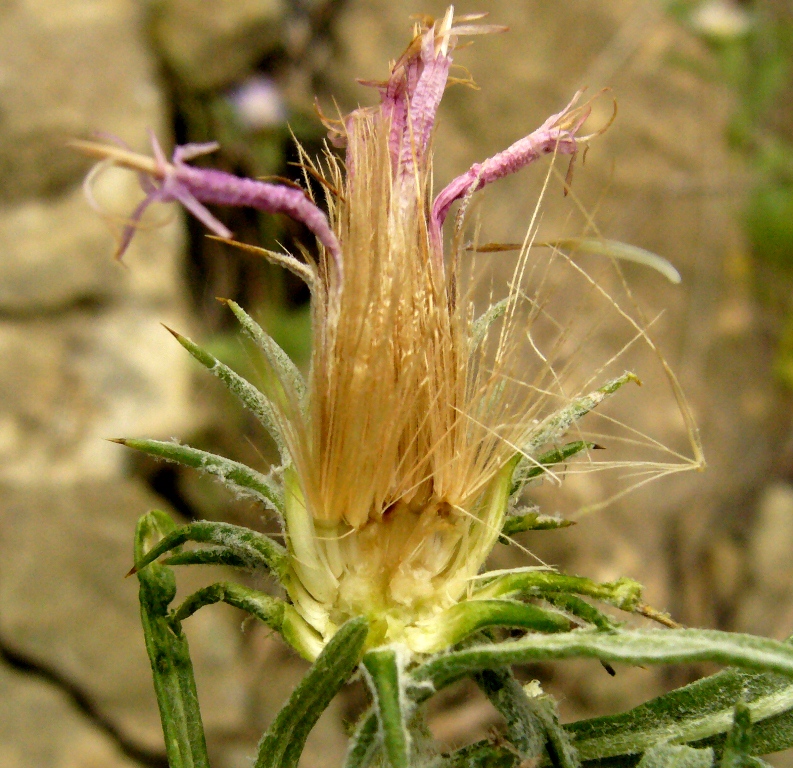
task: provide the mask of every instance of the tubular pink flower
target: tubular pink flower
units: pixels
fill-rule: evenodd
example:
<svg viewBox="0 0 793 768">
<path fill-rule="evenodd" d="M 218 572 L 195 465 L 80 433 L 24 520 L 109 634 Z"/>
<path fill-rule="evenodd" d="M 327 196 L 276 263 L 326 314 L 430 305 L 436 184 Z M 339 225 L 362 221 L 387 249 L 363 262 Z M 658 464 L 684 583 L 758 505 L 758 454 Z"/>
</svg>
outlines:
<svg viewBox="0 0 793 768">
<path fill-rule="evenodd" d="M 452 61 L 450 51 L 456 46 L 456 35 L 503 31 L 497 27 L 453 26 L 451 11 L 441 22 L 433 25 L 417 36 L 399 60 L 393 65 L 389 79 L 383 83 L 363 83 L 376 86 L 381 94 L 381 103 L 375 111 L 385 123 L 390 125 L 388 141 L 394 179 L 394 194 L 408 206 L 415 197 L 415 177 L 428 171 L 430 141 L 439 105 L 445 90 Z M 443 257 L 442 227 L 451 205 L 458 199 L 526 166 L 545 154 L 575 154 L 581 141 L 576 134 L 590 114 L 590 106 L 574 107 L 584 91 L 579 91 L 564 109 L 548 118 L 538 129 L 495 156 L 474 165 L 464 174 L 455 179 L 435 198 L 427 224 L 434 258 L 442 270 Z M 352 134 L 354 121 L 348 119 L 345 124 L 349 141 L 347 157 L 348 172 L 352 170 L 354 163 L 350 146 L 357 140 Z"/>
<path fill-rule="evenodd" d="M 389 79 L 384 83 L 364 83 L 376 86 L 381 94 L 380 113 L 383 119 L 390 122 L 389 146 L 394 176 L 398 179 L 411 178 L 416 164 L 421 170 L 426 166 L 430 138 L 439 105 L 445 90 L 452 59 L 448 52 L 454 43 L 451 11 L 439 25 L 431 27 L 415 39 L 393 67 Z"/>
<path fill-rule="evenodd" d="M 330 254 L 340 273 L 342 266 L 341 248 L 324 212 L 311 201 L 304 191 L 291 187 L 240 177 L 219 170 L 198 168 L 188 165 L 186 161 L 217 149 L 217 143 L 191 144 L 176 147 L 169 164 L 156 138 L 152 133 L 151 138 L 154 160 L 138 155 L 127 150 L 89 142 L 73 142 L 77 148 L 115 163 L 138 171 L 146 197 L 137 207 L 128 220 L 123 232 L 117 253 L 117 259 L 122 256 L 139 225 L 140 219 L 147 207 L 154 202 L 179 202 L 214 234 L 224 238 L 232 238 L 232 233 L 206 209 L 205 204 L 252 208 L 268 213 L 283 213 L 304 224 L 317 238 Z"/>
<path fill-rule="evenodd" d="M 591 109 L 588 105 L 575 109 L 575 105 L 584 91 L 579 91 L 562 111 L 549 117 L 538 129 L 514 143 L 505 150 L 482 162 L 474 164 L 467 172 L 456 178 L 441 191 L 433 202 L 430 221 L 430 232 L 435 250 L 441 249 L 441 232 L 444 221 L 452 204 L 470 192 L 478 190 L 490 183 L 517 171 L 536 160 L 544 154 L 575 154 L 580 140 L 576 138 L 576 134 L 588 117 Z"/>
<path fill-rule="evenodd" d="M 437 110 L 444 92 L 452 59 L 446 54 L 448 32 L 442 29 L 439 34 L 441 38 L 440 49 L 436 54 L 436 34 L 431 28 L 422 38 L 420 55 L 407 63 L 401 102 L 396 103 L 401 120 L 392 122 L 390 142 L 394 170 L 401 177 L 412 177 L 415 162 L 421 167 L 426 164 L 426 156 L 431 132 L 434 126 Z"/>
</svg>

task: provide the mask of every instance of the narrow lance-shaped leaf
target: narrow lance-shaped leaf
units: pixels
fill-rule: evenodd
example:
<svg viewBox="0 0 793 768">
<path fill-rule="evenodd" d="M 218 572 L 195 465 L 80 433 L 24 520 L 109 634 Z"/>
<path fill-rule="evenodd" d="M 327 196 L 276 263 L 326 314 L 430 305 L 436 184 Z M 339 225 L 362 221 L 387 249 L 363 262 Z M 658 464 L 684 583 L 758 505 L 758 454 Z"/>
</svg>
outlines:
<svg viewBox="0 0 793 768">
<path fill-rule="evenodd" d="M 174 573 L 167 567 L 156 564 L 139 574 L 141 617 L 146 648 L 150 661 L 163 730 L 168 761 L 171 768 L 208 768 L 209 764 L 194 678 L 187 641 L 183 633 L 174 633 L 168 618 L 168 607 L 176 592 Z M 155 510 L 141 517 L 136 530 L 134 554 L 136 559 L 142 559 L 154 538 L 171 533 L 176 526 L 166 513 Z"/>
<path fill-rule="evenodd" d="M 734 710 L 733 725 L 726 737 L 724 749 L 720 763 L 720 768 L 754 768 L 759 762 L 752 757 L 751 711 L 744 701 L 738 701 Z"/>
<path fill-rule="evenodd" d="M 198 590 L 183 601 L 170 617 L 175 622 L 180 623 L 201 608 L 210 605 L 220 602 L 239 608 L 256 617 L 273 629 L 280 632 L 283 622 L 284 610 L 287 605 L 285 601 L 246 587 L 230 582 L 219 582 Z"/>
<path fill-rule="evenodd" d="M 587 602 L 574 595 L 563 593 L 550 593 L 542 595 L 544 600 L 559 609 L 591 625 L 602 631 L 611 631 L 618 628 L 619 624 L 610 617 L 595 608 Z"/>
<path fill-rule="evenodd" d="M 548 570 L 528 570 L 509 573 L 494 578 L 473 593 L 473 598 L 535 597 L 558 593 L 567 593 L 591 597 L 628 612 L 633 611 L 640 602 L 643 588 L 639 583 L 631 579 L 624 577 L 613 582 L 599 583 L 584 577 L 563 574 Z"/>
<path fill-rule="evenodd" d="M 435 764 L 436 768 L 522 768 L 526 766 L 552 766 L 556 768 L 579 768 L 580 762 L 577 751 L 569 736 L 559 722 L 553 701 L 548 696 L 528 697 L 522 694 L 542 734 L 542 749 L 540 754 L 531 758 L 524 758 L 514 741 L 509 737 L 515 734 L 508 721 L 507 737 L 510 743 L 504 744 L 494 743 L 490 740 L 478 742 L 458 750 Z M 507 717 L 502 708 L 491 698 L 495 706 Z"/>
<path fill-rule="evenodd" d="M 283 492 L 270 478 L 243 464 L 205 451 L 171 442 L 143 439 L 117 439 L 116 442 L 160 459 L 182 464 L 214 476 L 224 485 L 237 494 L 251 496 L 262 502 L 268 507 L 280 513 L 283 513 Z"/>
<path fill-rule="evenodd" d="M 593 658 L 608 662 L 635 664 L 665 664 L 709 661 L 747 669 L 769 671 L 793 677 L 793 647 L 773 640 L 744 634 L 723 632 L 714 630 L 670 629 L 666 630 L 634 630 L 609 633 L 585 630 L 549 635 L 533 634 L 514 641 L 473 647 L 433 658 L 417 669 L 413 675 L 418 683 L 430 682 L 436 690 L 477 671 L 512 664 L 570 658 Z"/>
<path fill-rule="evenodd" d="M 386 647 L 370 651 L 364 655 L 363 664 L 374 700 L 384 752 L 389 768 L 408 768 L 411 764 L 411 740 L 408 725 L 408 700 L 405 692 L 403 662 L 394 648 Z"/>
<path fill-rule="evenodd" d="M 513 482 L 510 492 L 512 496 L 527 482 L 546 473 L 548 468 L 565 462 L 582 451 L 595 449 L 600 447 L 593 443 L 579 440 L 568 443 L 558 448 L 553 449 L 536 458 L 536 463 L 522 471 L 518 482 L 513 475 Z"/>
<path fill-rule="evenodd" d="M 519 768 L 519 764 L 523 762 L 512 745 L 496 744 L 489 740 L 485 740 L 469 745 L 453 752 L 449 755 L 440 759 L 433 764 L 433 768 Z"/>
<path fill-rule="evenodd" d="M 625 755 L 636 755 L 659 742 L 693 743 L 697 746 L 712 746 L 719 751 L 724 746 L 725 734 L 733 728 L 735 704 L 742 701 L 751 713 L 752 725 L 753 754 L 765 754 L 793 747 L 793 682 L 788 678 L 776 675 L 748 673 L 734 669 L 728 669 L 656 698 L 624 713 L 572 723 L 566 726 L 573 736 L 581 754 L 587 761 L 597 761 Z"/>
<path fill-rule="evenodd" d="M 569 735 L 560 724 L 556 705 L 550 696 L 542 695 L 537 697 L 532 697 L 530 701 L 537 716 L 543 724 L 548 738 L 547 749 L 551 764 L 556 768 L 580 768 L 580 756 Z"/>
<path fill-rule="evenodd" d="M 575 525 L 574 521 L 543 514 L 535 510 L 524 514 L 509 515 L 505 520 L 499 540 L 503 545 L 512 543 L 509 537 L 522 532 L 537 530 L 554 530 Z"/>
<path fill-rule="evenodd" d="M 537 467 L 537 460 L 526 458 L 533 456 L 538 449 L 550 442 L 554 442 L 563 436 L 574 423 L 590 412 L 629 381 L 641 383 L 633 373 L 628 372 L 611 380 L 601 387 L 582 397 L 578 398 L 568 405 L 546 418 L 529 436 L 522 448 L 523 456 L 517 465 L 513 477 L 513 494 L 518 492 L 526 482 L 525 475 Z"/>
<path fill-rule="evenodd" d="M 168 328 L 169 331 L 185 349 L 223 383 L 259 421 L 277 445 L 282 462 L 289 461 L 289 455 L 278 426 L 272 404 L 267 397 L 253 385 L 215 357 L 197 345 L 188 338 Z"/>
<path fill-rule="evenodd" d="M 506 725 L 506 738 L 515 749 L 522 760 L 538 761 L 543 752 L 547 738 L 543 724 L 533 709 L 523 688 L 508 668 L 481 671 L 474 675 L 474 680 L 492 704 L 504 718 Z"/>
<path fill-rule="evenodd" d="M 272 629 L 280 633 L 286 642 L 305 658 L 314 659 L 319 654 L 315 647 L 322 644 L 322 639 L 305 621 L 298 613 L 293 606 L 285 601 L 250 588 L 229 582 L 219 582 L 192 593 L 171 615 L 171 621 L 177 626 L 184 620 L 201 608 L 218 602 L 222 602 L 240 609 L 259 619 Z"/>
<path fill-rule="evenodd" d="M 286 269 L 304 281 L 312 294 L 316 291 L 317 276 L 315 266 L 300 261 L 291 254 L 284 252 L 277 252 L 237 240 L 217 236 L 209 235 L 208 239 L 215 240 L 240 250 L 263 257 L 271 263 Z"/>
<path fill-rule="evenodd" d="M 249 569 L 266 568 L 282 582 L 288 578 L 289 570 L 287 554 L 285 548 L 265 535 L 247 528 L 226 523 L 206 521 L 199 521 L 182 526 L 173 530 L 136 562 L 132 572 L 140 571 L 161 556 L 188 541 L 199 543 L 208 543 L 220 546 L 243 561 Z"/>
<path fill-rule="evenodd" d="M 180 565 L 217 565 L 247 570 L 251 570 L 250 566 L 244 559 L 234 552 L 224 547 L 209 547 L 202 549 L 188 550 L 176 553 L 164 559 L 161 563 L 169 566 Z"/>
<path fill-rule="evenodd" d="M 509 303 L 509 298 L 505 298 L 497 302 L 491 306 L 479 317 L 471 324 L 469 339 L 469 351 L 472 352 L 482 343 L 491 325 L 498 319 L 504 315 Z"/>
<path fill-rule="evenodd" d="M 305 381 L 298 368 L 287 354 L 236 302 L 229 300 L 225 301 L 245 331 L 262 351 L 281 384 L 287 390 L 288 396 L 292 397 L 304 408 L 307 404 L 307 389 Z"/>
<path fill-rule="evenodd" d="M 349 621 L 341 627 L 329 642 L 292 694 L 289 699 L 259 743 L 257 759 L 253 768 L 296 768 L 309 733 L 332 699 L 352 674 L 359 662 L 368 631 L 368 624 L 364 618 L 359 617 Z"/>
<path fill-rule="evenodd" d="M 347 756 L 343 768 L 369 768 L 378 751 L 378 721 L 377 716 L 373 709 L 369 709 L 361 718 L 351 738 L 348 748 Z"/>
<path fill-rule="evenodd" d="M 418 627 L 408 631 L 411 647 L 416 651 L 424 653 L 433 653 L 456 644 L 476 631 L 489 627 L 499 626 L 526 629 L 538 632 L 564 632 L 570 629 L 570 621 L 559 613 L 546 610 L 538 606 L 507 599 L 488 600 L 484 599 L 462 601 L 433 617 L 431 625 Z"/>
</svg>

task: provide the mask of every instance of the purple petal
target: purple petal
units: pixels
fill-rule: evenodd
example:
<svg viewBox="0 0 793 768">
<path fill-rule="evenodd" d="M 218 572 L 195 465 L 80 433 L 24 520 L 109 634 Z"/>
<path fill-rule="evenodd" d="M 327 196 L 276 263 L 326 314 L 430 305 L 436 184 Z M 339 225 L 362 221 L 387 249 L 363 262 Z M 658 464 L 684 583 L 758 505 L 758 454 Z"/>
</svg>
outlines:
<svg viewBox="0 0 793 768">
<path fill-rule="evenodd" d="M 414 162 L 420 163 L 424 160 L 439 104 L 444 92 L 452 58 L 446 54 L 446 42 L 442 43 L 440 51 L 436 53 L 436 26 L 425 31 L 420 40 L 414 40 L 401 59 L 394 65 L 388 82 L 380 88 L 381 98 L 380 112 L 384 120 L 390 121 L 389 146 L 394 174 L 403 177 L 412 175 Z M 444 22 L 443 31 L 449 25 Z"/>
<path fill-rule="evenodd" d="M 241 177 L 213 169 L 202 169 L 182 164 L 174 168 L 162 187 L 176 200 L 185 190 L 197 201 L 208 204 L 241 207 L 250 207 L 267 213 L 283 213 L 304 224 L 325 247 L 341 270 L 341 248 L 324 212 L 313 203 L 302 190 Z"/>
<path fill-rule="evenodd" d="M 215 152 L 220 148 L 219 142 L 206 142 L 204 143 L 190 143 L 176 147 L 173 154 L 173 163 L 178 164 L 183 163 L 188 160 Z"/>
<path fill-rule="evenodd" d="M 186 188 L 181 185 L 175 185 L 169 195 L 170 198 L 180 203 L 197 219 L 212 232 L 220 237 L 230 239 L 233 237 L 233 233 L 211 214 L 209 210 L 196 199 Z"/>
<path fill-rule="evenodd" d="M 433 129 L 438 108 L 445 89 L 452 58 L 443 55 L 439 55 L 426 62 L 410 102 L 409 109 L 410 125 L 406 126 L 399 156 L 398 167 L 403 175 L 412 175 L 414 162 L 422 163 L 425 158 L 430 136 Z"/>
<path fill-rule="evenodd" d="M 129 218 L 127 223 L 124 227 L 115 254 L 115 258 L 120 261 L 127 249 L 135 233 L 139 227 L 138 225 L 143 214 L 150 204 L 158 200 L 158 191 L 146 196 L 144 200 L 139 203 Z"/>
<path fill-rule="evenodd" d="M 431 236 L 436 246 L 440 246 L 442 226 L 452 204 L 470 191 L 475 191 L 494 181 L 519 170 L 545 154 L 575 154 L 578 144 L 575 135 L 590 113 L 588 108 L 572 109 L 580 96 L 580 91 L 562 111 L 550 117 L 538 129 L 513 144 L 509 148 L 482 162 L 475 164 L 464 174 L 456 178 L 439 193 L 433 204 L 430 223 Z"/>
<path fill-rule="evenodd" d="M 148 133 L 154 157 L 158 165 L 162 170 L 164 175 L 167 168 L 168 164 L 165 154 L 153 130 L 149 128 Z"/>
</svg>

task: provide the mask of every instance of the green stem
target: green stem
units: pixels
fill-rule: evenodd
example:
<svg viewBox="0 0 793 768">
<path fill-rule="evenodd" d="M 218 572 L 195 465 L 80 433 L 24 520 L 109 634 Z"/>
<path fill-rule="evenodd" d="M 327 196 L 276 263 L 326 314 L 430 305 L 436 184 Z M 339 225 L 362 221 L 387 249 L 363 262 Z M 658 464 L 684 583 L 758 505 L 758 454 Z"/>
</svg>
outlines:
<svg viewBox="0 0 793 768">
<path fill-rule="evenodd" d="M 176 592 L 175 578 L 171 569 L 155 563 L 151 568 L 139 573 L 141 617 L 146 647 L 149 656 L 170 768 L 208 768 L 209 763 L 189 649 L 186 638 L 182 633 L 173 633 L 168 616 L 168 607 Z M 173 522 L 164 512 L 152 511 L 140 519 L 136 531 L 134 555 L 136 559 L 142 558 L 153 538 L 167 534 L 175 527 Z"/>
<path fill-rule="evenodd" d="M 348 679 L 358 664 L 368 632 L 368 624 L 364 618 L 359 617 L 344 624 L 331 639 L 290 697 L 260 742 L 254 768 L 296 768 L 309 733 L 332 699 Z"/>
<path fill-rule="evenodd" d="M 546 740 L 546 734 L 542 723 L 533 710 L 530 702 L 522 687 L 508 668 L 487 670 L 474 674 L 473 679 L 493 705 L 504 718 L 506 723 L 506 737 L 522 759 L 535 761 L 539 759 L 543 752 Z"/>
<path fill-rule="evenodd" d="M 374 699 L 385 754 L 390 768 L 409 768 L 411 739 L 407 723 L 407 699 L 402 683 L 402 666 L 397 651 L 392 648 L 383 648 L 367 652 L 362 660 Z"/>
</svg>

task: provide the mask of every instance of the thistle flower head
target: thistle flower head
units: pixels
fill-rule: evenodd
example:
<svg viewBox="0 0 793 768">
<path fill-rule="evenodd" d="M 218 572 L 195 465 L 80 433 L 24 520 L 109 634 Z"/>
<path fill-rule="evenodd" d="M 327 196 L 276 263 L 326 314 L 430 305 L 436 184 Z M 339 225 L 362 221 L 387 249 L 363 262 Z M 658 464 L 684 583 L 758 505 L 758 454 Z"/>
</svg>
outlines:
<svg viewBox="0 0 793 768">
<path fill-rule="evenodd" d="M 81 149 L 140 172 L 146 197 L 128 221 L 119 250 L 123 252 L 146 206 L 155 201 L 178 201 L 223 239 L 232 236 L 203 205 L 238 205 L 287 214 L 305 223 L 319 240 L 319 258 L 303 263 L 291 255 L 245 246 L 300 274 L 312 290 L 313 346 L 310 376 L 307 384 L 272 340 L 233 302 L 229 304 L 260 345 L 275 376 L 261 394 L 184 339 L 179 340 L 250 405 L 275 436 L 284 459 L 282 491 L 262 491 L 264 480 L 233 481 L 254 488 L 282 513 L 289 565 L 281 574 L 293 606 L 307 625 L 303 645 L 312 656 L 350 616 L 366 615 L 372 626 L 369 644 L 402 641 L 415 651 L 437 650 L 461 635 L 456 605 L 472 592 L 472 583 L 501 534 L 511 498 L 543 462 L 534 455 L 631 376 L 623 376 L 568 407 L 551 414 L 536 392 L 516 398 L 505 383 L 514 343 L 514 323 L 504 322 L 495 345 L 484 345 L 491 324 L 503 314 L 514 315 L 517 290 L 474 323 L 471 303 L 461 286 L 466 247 L 461 233 L 467 201 L 476 191 L 548 154 L 573 156 L 589 137 L 578 136 L 590 106 L 577 106 L 581 93 L 532 133 L 454 179 L 432 199 L 432 140 L 437 111 L 447 83 L 457 37 L 499 29 L 472 25 L 472 16 L 455 22 L 452 9 L 441 19 L 418 22 L 411 42 L 383 82 L 373 83 L 381 95 L 378 106 L 357 109 L 340 121 L 327 121 L 332 144 L 347 147 L 344 162 L 329 150 L 319 162 L 302 157 L 309 174 L 324 181 L 326 213 L 309 192 L 192 167 L 185 160 L 213 148 L 205 145 L 178 147 L 169 163 L 154 140 L 154 160 L 105 144 L 80 142 Z M 453 202 L 463 200 L 448 248 L 444 247 L 443 226 Z M 204 462 L 203 468 L 221 475 L 220 464 Z M 582 441 L 560 458 L 591 446 Z"/>
</svg>

